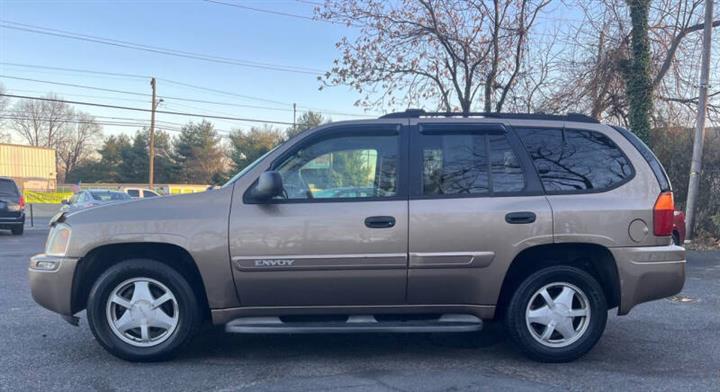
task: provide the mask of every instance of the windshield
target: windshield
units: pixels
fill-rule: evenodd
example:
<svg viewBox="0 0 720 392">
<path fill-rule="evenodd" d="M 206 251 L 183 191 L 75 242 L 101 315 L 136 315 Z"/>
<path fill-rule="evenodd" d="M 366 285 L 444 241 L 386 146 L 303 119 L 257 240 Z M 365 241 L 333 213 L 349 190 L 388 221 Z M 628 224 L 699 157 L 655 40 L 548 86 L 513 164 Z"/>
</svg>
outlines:
<svg viewBox="0 0 720 392">
<path fill-rule="evenodd" d="M 129 200 L 132 198 L 128 194 L 120 192 L 107 191 L 103 192 L 90 192 L 94 200 L 101 201 L 112 201 L 125 200 Z"/>
<path fill-rule="evenodd" d="M 223 188 L 229 186 L 246 173 L 251 170 L 259 164 L 263 159 L 274 151 L 283 144 L 281 143 L 264 154 L 244 168 L 229 180 L 222 186 Z"/>
</svg>

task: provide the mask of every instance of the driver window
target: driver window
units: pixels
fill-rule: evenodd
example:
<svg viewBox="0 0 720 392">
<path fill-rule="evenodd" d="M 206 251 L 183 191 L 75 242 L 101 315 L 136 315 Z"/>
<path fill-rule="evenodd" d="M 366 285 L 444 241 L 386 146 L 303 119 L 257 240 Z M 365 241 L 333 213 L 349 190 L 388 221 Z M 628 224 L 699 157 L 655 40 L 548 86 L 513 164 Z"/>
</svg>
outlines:
<svg viewBox="0 0 720 392">
<path fill-rule="evenodd" d="M 390 197 L 397 195 L 398 177 L 398 136 L 362 135 L 336 137 L 322 140 L 304 147 L 285 160 L 277 169 L 282 177 L 285 194 L 277 198 L 290 200 L 307 199 L 369 198 Z"/>
</svg>

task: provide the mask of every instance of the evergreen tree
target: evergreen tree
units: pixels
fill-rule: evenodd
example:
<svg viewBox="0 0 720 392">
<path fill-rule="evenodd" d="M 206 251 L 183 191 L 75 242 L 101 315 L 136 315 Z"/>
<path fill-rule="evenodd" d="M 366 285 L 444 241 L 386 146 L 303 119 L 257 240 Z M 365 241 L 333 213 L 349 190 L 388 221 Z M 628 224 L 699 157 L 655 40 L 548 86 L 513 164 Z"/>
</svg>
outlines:
<svg viewBox="0 0 720 392">
<path fill-rule="evenodd" d="M 220 181 L 225 169 L 225 155 L 221 145 L 220 138 L 212 123 L 204 120 L 198 124 L 191 122 L 182 127 L 181 133 L 174 142 L 174 156 L 179 173 L 177 179 L 184 182 L 202 184 L 210 184 Z"/>
<path fill-rule="evenodd" d="M 262 128 L 254 127 L 247 132 L 237 130 L 230 135 L 231 146 L 230 155 L 233 165 L 233 171 L 238 172 L 261 156 L 282 142 L 283 138 L 281 134 L 277 129 L 267 126 Z"/>
<path fill-rule="evenodd" d="M 310 111 L 308 111 L 301 114 L 296 123 L 295 128 L 291 127 L 286 130 L 286 134 L 288 139 L 308 129 L 316 127 L 328 121 L 323 117 L 321 113 Z"/>
</svg>

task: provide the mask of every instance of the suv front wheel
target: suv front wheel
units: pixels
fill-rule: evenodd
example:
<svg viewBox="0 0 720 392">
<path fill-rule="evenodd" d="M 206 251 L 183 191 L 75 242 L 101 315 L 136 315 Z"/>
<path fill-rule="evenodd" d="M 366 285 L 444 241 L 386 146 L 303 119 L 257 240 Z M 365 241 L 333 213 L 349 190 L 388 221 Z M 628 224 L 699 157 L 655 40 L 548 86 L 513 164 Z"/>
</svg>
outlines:
<svg viewBox="0 0 720 392">
<path fill-rule="evenodd" d="M 607 305 L 603 290 L 597 281 L 588 273 L 578 268 L 567 266 L 555 266 L 543 269 L 527 277 L 518 287 L 509 303 L 506 314 L 506 323 L 512 340 L 530 358 L 543 362 L 566 362 L 579 358 L 590 350 L 597 342 L 604 331 L 607 319 Z"/>
<path fill-rule="evenodd" d="M 118 357 L 132 361 L 154 361 L 168 358 L 178 350 L 192 335 L 200 323 L 201 315 L 193 290 L 181 274 L 165 264 L 154 260 L 144 259 L 133 259 L 124 261 L 110 268 L 98 278 L 90 292 L 87 309 L 88 322 L 95 337 L 106 350 Z"/>
</svg>

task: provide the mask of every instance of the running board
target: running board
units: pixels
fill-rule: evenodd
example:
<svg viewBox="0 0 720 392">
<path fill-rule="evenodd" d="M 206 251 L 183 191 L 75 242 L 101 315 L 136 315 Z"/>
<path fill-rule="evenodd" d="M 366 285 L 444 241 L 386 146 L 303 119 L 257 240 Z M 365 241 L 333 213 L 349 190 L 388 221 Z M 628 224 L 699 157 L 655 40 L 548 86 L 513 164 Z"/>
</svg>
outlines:
<svg viewBox="0 0 720 392">
<path fill-rule="evenodd" d="M 344 321 L 294 321 L 288 322 L 282 321 L 280 317 L 243 317 L 228 322 L 225 327 L 226 332 L 233 333 L 260 334 L 339 333 L 393 333 L 397 332 L 408 333 L 441 332 L 469 332 L 480 331 L 483 325 L 482 320 L 474 315 L 466 314 L 445 314 L 437 318 L 427 320 L 379 321 L 372 315 L 351 315 Z"/>
</svg>

